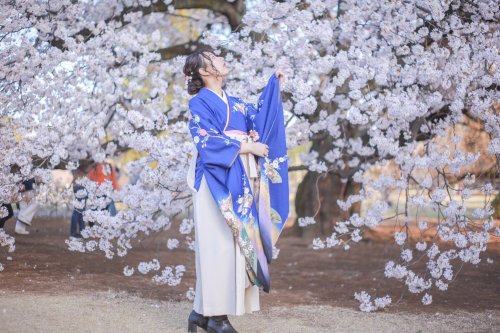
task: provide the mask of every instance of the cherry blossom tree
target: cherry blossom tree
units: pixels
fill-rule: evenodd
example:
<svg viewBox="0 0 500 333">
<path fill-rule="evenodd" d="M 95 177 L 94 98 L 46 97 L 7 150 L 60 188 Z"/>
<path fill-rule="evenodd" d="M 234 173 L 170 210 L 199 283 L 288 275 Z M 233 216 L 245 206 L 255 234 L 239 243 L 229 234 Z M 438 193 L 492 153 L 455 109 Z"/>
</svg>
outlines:
<svg viewBox="0 0 500 333">
<path fill-rule="evenodd" d="M 84 240 L 67 240 L 69 249 L 84 252 L 100 250 L 109 258 L 127 255 L 134 238 L 170 228 L 190 203 L 190 194 L 185 182 L 188 157 L 193 147 L 186 127 L 187 96 L 182 71 L 184 56 L 202 45 L 212 45 L 223 53 L 232 70 L 226 84 L 231 94 L 255 103 L 270 74 L 279 67 L 288 75 L 282 91 L 286 115 L 288 148 L 310 143 L 311 150 L 301 157 L 303 164 L 289 170 L 308 170 L 297 197 L 323 196 L 323 201 L 338 205 L 297 202 L 298 225 L 305 226 L 340 215 L 331 208 L 346 211 L 329 236 L 314 238 L 314 249 L 346 248 L 362 239 L 364 230 L 388 221 L 399 228 L 394 239 L 401 249 L 399 258 L 388 258 L 384 275 L 405 284 L 410 292 L 421 295 L 423 305 L 432 303 L 432 288 L 445 291 L 463 263 L 480 263 L 490 237 L 500 237 L 500 229 L 493 224 L 491 202 L 497 190 L 492 183 L 464 171 L 480 159 L 478 152 L 463 150 L 461 134 L 454 129 L 467 118 L 481 123 L 489 139 L 486 153 L 495 158 L 498 175 L 500 147 L 500 118 L 498 114 L 499 8 L 497 1 L 332 1 L 152 1 L 116 0 L 80 2 L 58 0 L 49 2 L 5 1 L 0 16 L 0 101 L 2 118 L 0 146 L 5 158 L 0 163 L 0 202 L 12 201 L 14 187 L 23 179 L 36 177 L 41 184 L 40 193 L 51 193 L 51 169 L 75 170 L 134 149 L 142 155 L 126 167 L 138 180 L 115 192 L 109 182 L 99 186 L 84 178 L 88 204 L 98 209 L 85 211 L 85 219 L 96 224 L 83 230 Z M 391 296 L 373 298 L 364 291 L 355 294 L 364 312 L 390 305 Z M 153 280 L 177 286 L 186 268 L 182 265 L 165 267 Z M 400 191 L 403 203 L 394 216 L 388 217 L 387 192 Z M 480 190 L 487 197 L 484 206 L 468 212 L 465 206 L 473 190 Z M 433 241 L 415 238 L 408 229 L 414 219 L 421 230 L 434 229 Z M 438 217 L 438 224 L 432 225 L 409 211 L 431 208 Z M 192 249 L 192 220 L 184 218 L 178 227 Z M 158 260 L 138 264 L 137 269 L 142 274 L 162 269 Z M 124 206 L 115 217 L 104 211 L 108 197 Z M 368 198 L 375 198 L 375 204 L 360 215 L 359 204 Z M 13 249 L 13 238 L 1 232 L 0 245 Z M 425 271 L 412 270 L 412 262 L 426 260 Z M 458 192 L 452 181 L 462 177 L 465 188 Z M 168 239 L 168 249 L 179 247 L 179 239 Z M 132 275 L 136 268 L 126 266 L 123 274 Z"/>
<path fill-rule="evenodd" d="M 330 187 L 336 183 L 348 195 L 336 201 L 339 207 L 347 212 L 353 205 L 369 198 L 376 198 L 375 204 L 362 215 L 352 212 L 343 220 L 336 223 L 333 232 L 326 238 L 315 238 L 313 246 L 318 249 L 339 246 L 347 250 L 351 243 L 361 241 L 363 228 L 376 226 L 390 218 L 396 226 L 395 242 L 401 247 L 400 257 L 386 262 L 385 276 L 402 281 L 412 293 L 423 294 L 422 304 L 431 304 L 431 287 L 445 291 L 463 263 L 478 264 L 490 236 L 499 236 L 499 228 L 493 225 L 491 202 L 494 195 L 493 182 L 477 182 L 474 176 L 463 172 L 480 158 L 478 152 L 458 149 L 462 138 L 455 129 L 466 117 L 482 122 L 490 140 L 487 153 L 495 157 L 498 176 L 500 117 L 494 104 L 498 99 L 498 3 L 490 1 L 402 1 L 320 1 L 303 2 L 293 1 L 280 4 L 262 2 L 244 17 L 245 28 L 233 37 L 236 51 L 241 54 L 239 65 L 253 77 L 260 68 L 265 69 L 275 64 L 288 69 L 289 79 L 285 85 L 286 108 L 295 122 L 288 128 L 289 148 L 307 141 L 313 141 L 312 150 L 302 158 L 311 173 Z M 410 210 L 432 209 L 439 218 L 434 237 L 429 243 L 409 234 Z M 386 306 L 392 299 L 388 296 L 372 299 L 365 291 L 355 294 L 363 311 L 369 311 Z M 385 194 L 395 190 L 400 192 L 403 204 L 391 218 L 386 216 L 389 209 Z M 466 204 L 473 189 L 481 190 L 486 197 L 484 206 L 467 213 Z M 311 215 L 298 219 L 301 226 L 313 224 L 322 209 L 308 206 Z M 449 180 L 462 176 L 465 188 L 459 192 Z M 423 258 L 427 266 L 419 273 L 411 268 Z M 417 214 L 418 227 L 423 231 L 431 226 Z M 253 31 L 266 36 L 258 41 L 248 38 Z M 376 167 L 389 170 L 374 177 L 370 174 Z M 306 197 L 310 192 L 298 190 L 297 197 Z M 330 202 L 328 195 L 323 193 L 323 202 Z M 248 88 L 240 84 L 241 95 Z"/>
</svg>

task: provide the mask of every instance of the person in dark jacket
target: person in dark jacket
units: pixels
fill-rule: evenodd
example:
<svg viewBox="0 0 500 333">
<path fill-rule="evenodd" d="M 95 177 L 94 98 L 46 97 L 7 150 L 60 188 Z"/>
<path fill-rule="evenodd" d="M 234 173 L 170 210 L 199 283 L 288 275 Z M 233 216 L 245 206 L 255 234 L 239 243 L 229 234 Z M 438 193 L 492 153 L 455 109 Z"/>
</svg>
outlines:
<svg viewBox="0 0 500 333">
<path fill-rule="evenodd" d="M 2 204 L 4 203 L 0 204 L 0 216 L 4 215 L 1 212 L 5 210 L 7 210 L 7 215 L 3 217 L 0 218 L 0 229 L 3 229 L 6 221 L 12 217 L 14 216 L 12 206 L 11 204 Z"/>
<path fill-rule="evenodd" d="M 73 191 L 75 196 L 74 203 L 74 207 L 71 219 L 70 232 L 71 238 L 82 238 L 81 232 L 85 227 L 85 223 L 83 219 L 83 212 L 85 211 L 86 207 L 87 192 L 84 186 L 76 183 L 76 180 L 81 178 L 85 176 L 86 172 L 79 170 L 73 170 Z"/>
</svg>

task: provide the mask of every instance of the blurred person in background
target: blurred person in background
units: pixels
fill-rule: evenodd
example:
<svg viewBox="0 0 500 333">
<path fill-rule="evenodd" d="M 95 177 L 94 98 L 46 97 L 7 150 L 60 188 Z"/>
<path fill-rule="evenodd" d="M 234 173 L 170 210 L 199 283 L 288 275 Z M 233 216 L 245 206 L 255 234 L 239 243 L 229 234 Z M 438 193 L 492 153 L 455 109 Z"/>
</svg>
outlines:
<svg viewBox="0 0 500 333">
<path fill-rule="evenodd" d="M 103 163 L 98 163 L 93 166 L 88 174 L 88 178 L 93 181 L 100 185 L 107 180 L 111 182 L 114 190 L 118 190 L 117 181 L 117 177 L 115 167 L 109 163 L 105 162 Z M 114 201 L 111 199 L 109 204 L 105 208 L 109 211 L 111 216 L 116 216 L 116 207 Z M 89 223 L 90 227 L 94 223 Z"/>
<path fill-rule="evenodd" d="M 36 179 L 33 178 L 23 181 L 21 187 L 22 199 L 17 205 L 19 210 L 16 223 L 15 229 L 15 233 L 18 234 L 25 235 L 29 234 L 28 228 L 32 225 L 32 221 L 36 213 L 38 206 L 36 201 L 35 180 Z"/>
<path fill-rule="evenodd" d="M 3 203 L 1 204 L 0 205 L 0 229 L 3 229 L 6 221 L 12 217 L 14 216 L 12 206 L 11 204 L 7 204 Z"/>
<path fill-rule="evenodd" d="M 79 169 L 73 171 L 73 183 L 72 181 L 73 191 L 75 196 L 74 201 L 74 207 L 71 219 L 70 230 L 70 234 L 71 238 L 82 238 L 81 232 L 85 227 L 85 223 L 83 219 L 83 212 L 85 211 L 86 207 L 87 191 L 83 185 L 77 183 L 76 181 L 86 176 L 86 171 Z"/>
</svg>

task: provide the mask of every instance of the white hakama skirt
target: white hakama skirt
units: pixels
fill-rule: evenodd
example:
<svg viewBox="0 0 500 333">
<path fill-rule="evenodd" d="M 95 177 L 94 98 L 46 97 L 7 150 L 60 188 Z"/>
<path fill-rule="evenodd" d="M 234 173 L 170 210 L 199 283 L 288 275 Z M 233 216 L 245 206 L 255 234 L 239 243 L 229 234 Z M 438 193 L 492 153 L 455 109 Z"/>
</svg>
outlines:
<svg viewBox="0 0 500 333">
<path fill-rule="evenodd" d="M 198 192 L 193 191 L 195 235 L 196 277 L 195 295 L 193 309 L 204 316 L 225 315 L 241 315 L 260 310 L 259 297 L 259 288 L 250 284 L 245 265 L 245 258 L 234 238 L 220 210 L 211 193 L 203 175 Z M 255 160 L 253 154 L 239 154 L 248 176 L 250 169 L 255 169 Z M 188 183 L 191 176 L 191 183 L 194 183 L 194 169 L 192 164 L 196 162 L 196 151 L 188 173 Z M 251 188 L 253 188 L 253 178 L 249 178 Z M 254 165 L 250 165 L 253 161 Z"/>
</svg>

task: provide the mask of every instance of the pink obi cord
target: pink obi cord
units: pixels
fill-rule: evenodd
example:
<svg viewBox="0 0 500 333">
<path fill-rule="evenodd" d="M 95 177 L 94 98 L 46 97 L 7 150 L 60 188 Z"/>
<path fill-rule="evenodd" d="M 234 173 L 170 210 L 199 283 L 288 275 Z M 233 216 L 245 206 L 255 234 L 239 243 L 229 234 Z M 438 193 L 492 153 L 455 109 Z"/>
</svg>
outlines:
<svg viewBox="0 0 500 333">
<path fill-rule="evenodd" d="M 238 134 L 248 136 L 248 133 L 244 131 L 238 130 L 227 130 L 223 132 L 225 133 Z"/>
</svg>

